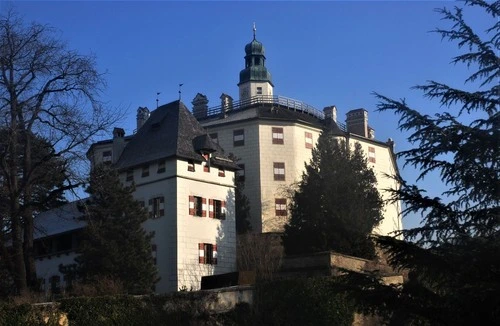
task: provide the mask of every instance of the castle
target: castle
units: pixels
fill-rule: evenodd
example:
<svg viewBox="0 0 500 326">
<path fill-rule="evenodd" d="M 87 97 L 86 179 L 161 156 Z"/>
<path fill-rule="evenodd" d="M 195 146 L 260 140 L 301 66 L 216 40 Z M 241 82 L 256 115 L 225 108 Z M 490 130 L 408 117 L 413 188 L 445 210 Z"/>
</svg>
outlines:
<svg viewBox="0 0 500 326">
<path fill-rule="evenodd" d="M 155 233 L 152 245 L 152 254 L 159 271 L 160 280 L 155 289 L 160 293 L 175 291 L 181 288 L 199 288 L 201 276 L 236 271 L 236 250 L 234 178 L 238 178 L 245 183 L 245 193 L 250 200 L 252 228 L 254 232 L 281 232 L 288 218 L 288 200 L 285 194 L 287 188 L 300 179 L 305 163 L 310 160 L 312 150 L 323 128 L 329 128 L 339 139 L 343 139 L 349 144 L 360 143 L 378 180 L 378 188 L 385 200 L 389 196 L 382 189 L 398 187 L 395 181 L 385 176 L 398 174 L 392 141 L 383 142 L 375 139 L 374 129 L 369 126 L 367 111 L 362 108 L 348 111 L 345 125 L 337 120 L 337 107 L 329 106 L 320 111 L 300 101 L 274 94 L 271 75 L 267 69 L 264 46 L 256 38 L 254 29 L 253 40 L 245 46 L 245 68 L 240 72 L 238 101 L 222 93 L 220 106 L 208 108 L 208 98 L 199 92 L 193 100 L 191 112 L 180 100 L 159 107 L 151 112 L 146 108 L 138 108 L 136 132 L 127 136 L 122 128 L 114 128 L 113 138 L 94 143 L 86 154 L 92 165 L 109 164 L 118 169 L 123 184 L 135 183 L 134 195 L 151 217 L 144 224 L 144 228 Z M 44 290 L 48 292 L 58 292 L 68 283 L 58 271 L 58 265 L 72 263 L 84 223 L 79 219 L 82 215 L 77 203 L 71 203 L 63 207 L 40 214 L 35 220 L 38 227 L 35 242 L 37 272 Z M 380 234 L 388 234 L 401 228 L 401 208 L 398 201 L 384 206 L 384 219 L 374 232 Z M 236 163 L 227 156 L 234 153 L 239 159 Z"/>
</svg>

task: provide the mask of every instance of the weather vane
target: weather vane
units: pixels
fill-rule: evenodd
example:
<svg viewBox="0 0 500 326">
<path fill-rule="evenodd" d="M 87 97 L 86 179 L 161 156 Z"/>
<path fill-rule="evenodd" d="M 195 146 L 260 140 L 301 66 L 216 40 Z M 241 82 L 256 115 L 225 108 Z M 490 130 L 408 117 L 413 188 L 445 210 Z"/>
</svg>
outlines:
<svg viewBox="0 0 500 326">
<path fill-rule="evenodd" d="M 256 25 L 254 21 L 253 26 L 253 37 L 255 41 L 256 38 Z"/>
<path fill-rule="evenodd" d="M 181 99 L 181 87 L 183 86 L 182 82 L 180 85 L 179 83 L 179 92 L 178 90 L 179 96 L 179 102 Z"/>
<path fill-rule="evenodd" d="M 158 108 L 159 104 L 159 96 L 161 93 L 162 92 L 157 92 L 156 95 L 157 95 L 156 98 L 156 108 Z"/>
</svg>

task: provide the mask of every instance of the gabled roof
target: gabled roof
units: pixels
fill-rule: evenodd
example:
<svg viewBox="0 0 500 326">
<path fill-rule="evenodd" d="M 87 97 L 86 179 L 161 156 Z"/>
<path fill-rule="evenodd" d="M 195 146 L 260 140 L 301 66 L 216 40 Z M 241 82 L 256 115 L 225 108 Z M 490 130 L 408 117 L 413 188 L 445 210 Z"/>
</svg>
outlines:
<svg viewBox="0 0 500 326">
<path fill-rule="evenodd" d="M 212 162 L 217 165 L 229 168 L 237 169 L 237 165 L 233 163 L 224 156 L 222 148 L 208 137 L 206 130 L 200 124 L 183 103 L 179 101 L 175 101 L 161 106 L 152 112 L 150 116 L 143 126 L 139 129 L 136 135 L 128 142 L 115 166 L 119 169 L 126 169 L 158 160 L 174 157 L 202 161 L 203 157 L 196 149 L 193 140 L 199 136 L 206 136 L 207 140 L 210 144 L 214 152 Z M 217 161 L 216 157 L 223 158 Z"/>
</svg>

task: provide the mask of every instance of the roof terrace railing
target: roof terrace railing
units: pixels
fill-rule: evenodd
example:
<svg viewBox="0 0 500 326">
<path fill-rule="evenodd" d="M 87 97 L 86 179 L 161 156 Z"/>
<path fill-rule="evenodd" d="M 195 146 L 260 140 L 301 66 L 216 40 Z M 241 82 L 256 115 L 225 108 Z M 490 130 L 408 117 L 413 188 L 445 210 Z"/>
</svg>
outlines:
<svg viewBox="0 0 500 326">
<path fill-rule="evenodd" d="M 222 114 L 226 111 L 233 110 L 239 110 L 255 106 L 261 104 L 270 104 L 285 107 L 293 110 L 298 111 L 309 114 L 320 119 L 324 119 L 325 116 L 323 112 L 301 101 L 281 96 L 265 95 L 257 95 L 250 98 L 233 102 L 226 105 L 221 105 L 209 108 L 207 111 L 207 118 Z"/>
</svg>

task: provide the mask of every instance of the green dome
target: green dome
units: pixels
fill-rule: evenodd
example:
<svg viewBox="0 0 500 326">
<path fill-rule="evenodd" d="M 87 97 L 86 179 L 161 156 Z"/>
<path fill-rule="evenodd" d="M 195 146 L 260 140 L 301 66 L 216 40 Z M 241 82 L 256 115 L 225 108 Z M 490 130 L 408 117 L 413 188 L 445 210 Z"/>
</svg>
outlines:
<svg viewBox="0 0 500 326">
<path fill-rule="evenodd" d="M 258 41 L 254 38 L 252 41 L 245 46 L 245 51 L 247 56 L 250 55 L 264 55 L 265 51 L 263 46 L 261 42 Z"/>
</svg>

